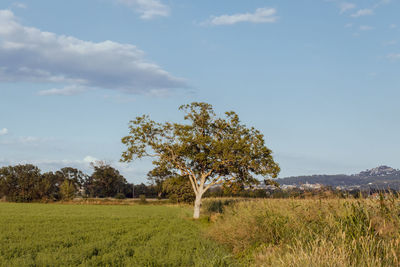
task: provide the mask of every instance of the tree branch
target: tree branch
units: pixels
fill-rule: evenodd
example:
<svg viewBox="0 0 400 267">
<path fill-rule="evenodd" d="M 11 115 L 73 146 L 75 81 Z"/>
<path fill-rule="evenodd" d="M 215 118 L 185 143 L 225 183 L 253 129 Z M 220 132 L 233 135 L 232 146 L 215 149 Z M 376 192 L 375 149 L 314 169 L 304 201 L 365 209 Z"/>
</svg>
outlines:
<svg viewBox="0 0 400 267">
<path fill-rule="evenodd" d="M 217 177 L 212 180 L 214 181 L 212 181 L 205 187 L 204 192 L 205 192 L 212 186 L 216 184 L 219 184 L 223 182 L 221 179 L 218 183 L 218 181 L 222 176 L 220 175 L 218 176 Z"/>
<path fill-rule="evenodd" d="M 182 173 L 184 173 L 188 176 L 196 195 L 198 191 L 199 193 L 199 185 L 197 184 L 196 177 L 193 172 L 189 169 L 183 166 L 177 161 L 177 157 L 174 152 L 170 147 L 167 147 L 167 150 L 169 150 L 171 154 L 171 159 L 178 169 L 180 169 Z"/>
</svg>

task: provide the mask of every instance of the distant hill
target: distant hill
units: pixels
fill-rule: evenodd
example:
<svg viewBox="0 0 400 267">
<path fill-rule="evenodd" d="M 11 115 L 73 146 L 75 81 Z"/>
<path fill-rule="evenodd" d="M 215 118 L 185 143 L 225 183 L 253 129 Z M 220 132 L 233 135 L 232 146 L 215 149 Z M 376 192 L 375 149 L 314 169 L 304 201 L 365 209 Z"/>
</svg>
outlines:
<svg viewBox="0 0 400 267">
<path fill-rule="evenodd" d="M 400 170 L 395 169 L 387 166 L 380 166 L 373 169 L 368 170 L 360 172 L 357 176 L 364 177 L 381 177 L 393 175 L 400 175 Z"/>
<path fill-rule="evenodd" d="M 334 175 L 322 175 L 300 176 L 296 176 L 278 179 L 276 180 L 279 184 L 284 185 L 299 185 L 307 183 L 312 184 L 322 184 L 327 186 L 347 188 L 362 188 L 391 189 L 400 190 L 400 170 L 396 169 L 386 166 L 380 166 L 369 170 L 363 171 L 357 174 L 349 175 L 342 174 Z"/>
</svg>

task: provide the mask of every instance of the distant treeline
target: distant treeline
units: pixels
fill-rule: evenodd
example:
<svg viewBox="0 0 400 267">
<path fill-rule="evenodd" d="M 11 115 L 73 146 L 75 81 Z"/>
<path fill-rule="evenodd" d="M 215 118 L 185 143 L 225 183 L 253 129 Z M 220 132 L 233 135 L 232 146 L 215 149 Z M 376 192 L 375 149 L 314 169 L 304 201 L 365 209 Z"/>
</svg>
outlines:
<svg viewBox="0 0 400 267">
<path fill-rule="evenodd" d="M 10 166 L 0 168 L 0 198 L 4 198 L 9 201 L 22 202 L 67 200 L 76 197 L 103 197 L 132 198 L 134 191 L 136 196 L 143 194 L 149 197 L 156 197 L 158 194 L 156 187 L 152 185 L 135 185 L 128 183 L 124 177 L 114 168 L 109 165 L 103 163 L 99 163 L 93 166 L 93 173 L 88 175 L 77 169 L 70 167 L 66 167 L 54 172 L 46 172 L 42 173 L 38 167 L 30 164 Z"/>
<path fill-rule="evenodd" d="M 180 176 L 171 176 L 165 177 L 157 176 L 156 180 L 153 172 L 149 172 L 148 179 L 151 184 L 142 183 L 137 185 L 128 182 L 114 167 L 101 162 L 92 165 L 93 172 L 90 176 L 75 168 L 66 167 L 54 172 L 42 172 L 38 167 L 30 164 L 10 166 L 0 168 L 0 197 L 9 201 L 21 202 L 70 200 L 76 197 L 91 198 L 104 198 L 109 197 L 121 199 L 143 196 L 147 198 L 168 198 L 173 202 L 193 202 L 195 197 L 188 178 Z M 286 190 L 279 189 L 279 184 L 274 181 L 266 180 L 265 184 L 274 186 L 273 190 L 269 189 L 249 188 L 237 183 L 225 183 L 221 186 L 211 188 L 204 197 L 234 197 L 257 198 L 303 198 L 311 196 L 327 197 L 331 196 L 342 197 L 365 197 L 375 192 L 382 192 L 382 188 L 378 189 L 370 188 L 366 190 L 350 190 L 344 191 L 335 189 L 330 186 L 326 186 L 318 190 L 301 190 L 297 188 Z M 304 183 L 311 180 L 304 177 Z M 295 180 L 299 182 L 303 182 L 300 178 Z"/>
<path fill-rule="evenodd" d="M 70 200 L 76 197 L 91 198 L 104 198 L 109 197 L 121 199 L 143 196 L 147 198 L 168 198 L 173 202 L 193 202 L 195 197 L 189 181 L 186 177 L 177 176 L 159 177 L 155 180 L 150 171 L 148 178 L 151 184 L 136 184 L 128 183 L 126 179 L 116 169 L 109 165 L 101 162 L 92 165 L 93 169 L 93 173 L 88 175 L 77 169 L 72 167 L 66 167 L 54 172 L 42 172 L 37 166 L 30 164 L 10 166 L 0 168 L 0 199 L 17 202 L 48 201 Z M 233 185 L 214 189 L 207 192 L 207 196 L 224 197 L 234 196 L 253 197 L 267 197 L 265 190 L 253 191 L 249 192 L 238 186 Z"/>
<path fill-rule="evenodd" d="M 10 166 L 0 168 L 0 197 L 9 201 L 21 202 L 70 200 L 76 197 L 91 198 L 104 198 L 109 197 L 121 199 L 143 196 L 147 198 L 168 198 L 173 202 L 184 202 L 188 203 L 193 202 L 195 197 L 189 181 L 186 177 L 178 176 L 158 176 L 154 180 L 154 172 L 149 172 L 148 179 L 151 184 L 145 184 L 143 183 L 135 185 L 127 181 L 115 168 L 99 161 L 97 164 L 93 164 L 93 173 L 88 175 L 77 169 L 72 167 L 66 167 L 54 172 L 42 172 L 37 166 L 30 164 Z M 271 193 L 263 189 L 246 190 L 243 185 L 227 183 L 220 187 L 213 188 L 206 193 L 206 197 L 250 197 L 257 198 L 272 197 Z"/>
</svg>

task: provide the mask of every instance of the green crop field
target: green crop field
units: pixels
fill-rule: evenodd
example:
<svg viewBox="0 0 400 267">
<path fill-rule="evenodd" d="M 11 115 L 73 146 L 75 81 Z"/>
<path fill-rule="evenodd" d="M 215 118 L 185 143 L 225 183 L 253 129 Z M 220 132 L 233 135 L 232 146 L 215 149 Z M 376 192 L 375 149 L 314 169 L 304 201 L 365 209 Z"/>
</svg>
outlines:
<svg viewBox="0 0 400 267">
<path fill-rule="evenodd" d="M 201 223 L 190 219 L 190 209 L 166 206 L 138 205 L 129 206 L 117 205 L 77 205 L 0 203 L 0 266 L 151 266 L 223 266 L 232 264 L 230 254 L 219 245 L 203 237 Z"/>
<path fill-rule="evenodd" d="M 102 205 L 80 204 L 34 204 L 0 203 L 0 266 L 235 266 L 291 266 L 295 267 L 312 266 L 336 266 L 340 267 L 355 266 L 400 266 L 400 201 L 397 195 L 382 195 L 376 199 L 205 199 L 203 205 L 202 218 L 196 221 L 191 219 L 192 207 L 156 203 L 144 205 L 120 205 L 128 202 L 104 200 Z"/>
</svg>

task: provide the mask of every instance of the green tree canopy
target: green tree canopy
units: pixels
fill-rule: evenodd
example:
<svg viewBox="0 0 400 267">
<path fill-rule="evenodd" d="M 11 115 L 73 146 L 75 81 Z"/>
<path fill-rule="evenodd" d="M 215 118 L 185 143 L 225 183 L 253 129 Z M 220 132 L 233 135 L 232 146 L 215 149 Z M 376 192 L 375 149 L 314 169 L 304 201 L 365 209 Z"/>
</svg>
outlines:
<svg viewBox="0 0 400 267">
<path fill-rule="evenodd" d="M 7 199 L 12 201 L 25 202 L 47 198 L 54 198 L 56 191 L 56 185 L 55 187 L 56 178 L 53 173 L 46 173 L 42 175 L 40 169 L 36 166 L 29 164 L 10 166 L 0 168 L 0 195 L 6 196 Z"/>
<path fill-rule="evenodd" d="M 70 199 L 74 197 L 79 191 L 83 186 L 88 179 L 88 176 L 81 171 L 75 168 L 69 167 L 65 167 L 55 173 L 59 179 L 59 182 L 58 186 L 60 187 L 62 198 L 66 199 Z"/>
<path fill-rule="evenodd" d="M 156 166 L 163 166 L 173 173 L 177 173 L 188 178 L 196 196 L 194 212 L 194 218 L 199 218 L 202 195 L 212 186 L 227 181 L 235 181 L 245 184 L 258 183 L 256 177 L 260 175 L 266 178 L 275 178 L 280 170 L 278 165 L 273 161 L 272 151 L 265 146 L 264 136 L 256 129 L 247 127 L 241 123 L 237 114 L 232 111 L 226 112 L 224 118 L 217 117 L 211 105 L 204 103 L 196 102 L 179 107 L 185 113 L 184 118 L 187 124 L 171 123 L 157 123 L 145 115 L 141 116 L 130 122 L 130 134 L 122 139 L 122 143 L 128 147 L 122 154 L 122 161 L 128 162 L 134 159 L 149 156 L 155 158 Z"/>
<path fill-rule="evenodd" d="M 118 170 L 107 164 L 103 162 L 98 162 L 92 165 L 94 169 L 93 173 L 88 179 L 85 185 L 86 191 L 88 191 L 88 194 L 95 197 L 114 197 L 118 193 L 122 193 L 127 182 L 125 178 L 120 174 Z"/>
<path fill-rule="evenodd" d="M 157 192 L 157 197 L 160 198 L 165 190 L 163 190 L 163 182 L 167 179 L 176 177 L 176 173 L 175 173 L 170 169 L 166 166 L 159 163 L 161 162 L 154 161 L 153 164 L 156 166 L 152 170 L 148 172 L 147 177 L 147 178 L 154 186 Z"/>
<path fill-rule="evenodd" d="M 192 188 L 190 183 L 187 177 L 183 176 L 178 176 L 174 177 L 170 177 L 165 180 L 162 184 L 162 189 L 170 200 L 178 202 L 192 203 L 195 199 L 195 195 Z"/>
</svg>

